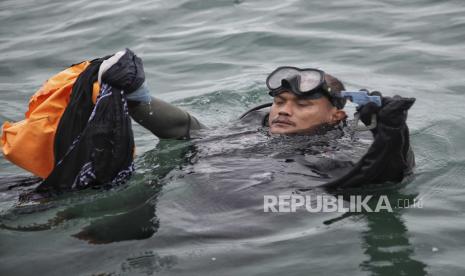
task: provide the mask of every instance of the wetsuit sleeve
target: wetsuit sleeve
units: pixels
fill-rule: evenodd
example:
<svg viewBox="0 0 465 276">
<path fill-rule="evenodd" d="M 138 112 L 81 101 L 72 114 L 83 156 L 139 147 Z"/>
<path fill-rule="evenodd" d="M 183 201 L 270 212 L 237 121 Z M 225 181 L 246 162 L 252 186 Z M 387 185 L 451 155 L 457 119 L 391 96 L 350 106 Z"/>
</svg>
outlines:
<svg viewBox="0 0 465 276">
<path fill-rule="evenodd" d="M 372 131 L 374 136 L 374 141 L 368 151 L 354 167 L 346 174 L 339 178 L 324 185 L 327 188 L 334 189 L 352 187 L 358 187 L 370 184 L 389 182 L 398 182 L 402 181 L 404 177 L 410 174 L 415 164 L 414 154 L 410 144 L 409 130 L 406 123 L 407 115 L 407 110 L 414 104 L 414 99 L 400 98 L 391 98 L 386 105 L 378 113 L 378 125 L 376 129 Z"/>
<path fill-rule="evenodd" d="M 134 102 L 128 101 L 129 111 L 131 117 L 138 123 L 150 131 L 159 138 L 166 138 L 181 139 L 190 138 L 190 134 L 192 130 L 196 130 L 204 127 L 198 120 L 187 112 L 171 104 L 156 98 L 152 97 L 149 102 Z"/>
<path fill-rule="evenodd" d="M 161 100 L 151 97 L 148 87 L 145 82 L 145 75 L 142 60 L 138 57 L 129 49 L 125 49 L 104 60 L 98 72 L 98 80 L 117 88 L 121 89 L 128 103 L 129 113 L 134 120 L 160 138 L 171 138 L 180 139 L 189 138 L 191 131 L 202 127 L 199 121 L 188 113 L 177 107 Z"/>
</svg>

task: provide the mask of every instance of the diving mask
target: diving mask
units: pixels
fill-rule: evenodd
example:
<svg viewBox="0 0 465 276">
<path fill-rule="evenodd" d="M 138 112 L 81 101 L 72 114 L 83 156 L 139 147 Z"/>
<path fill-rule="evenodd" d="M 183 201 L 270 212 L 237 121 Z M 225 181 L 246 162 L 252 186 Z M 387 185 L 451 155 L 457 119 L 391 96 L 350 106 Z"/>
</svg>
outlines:
<svg viewBox="0 0 465 276">
<path fill-rule="evenodd" d="M 345 99 L 338 97 L 332 92 L 330 87 L 327 84 L 325 80 L 325 73 L 319 69 L 309 68 L 301 69 L 296 67 L 286 66 L 276 68 L 267 78 L 266 83 L 269 90 L 269 95 L 273 97 L 285 91 L 290 91 L 300 97 L 304 97 L 308 99 L 316 99 L 325 96 L 330 100 L 333 105 L 340 109 L 344 107 Z"/>
</svg>

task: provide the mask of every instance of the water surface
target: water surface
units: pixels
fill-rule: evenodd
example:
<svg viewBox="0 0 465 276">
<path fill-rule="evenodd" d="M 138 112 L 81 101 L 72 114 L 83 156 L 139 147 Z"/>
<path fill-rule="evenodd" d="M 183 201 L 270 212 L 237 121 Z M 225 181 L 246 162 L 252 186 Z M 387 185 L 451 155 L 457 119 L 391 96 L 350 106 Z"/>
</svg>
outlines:
<svg viewBox="0 0 465 276">
<path fill-rule="evenodd" d="M 351 0 L 347 1 L 257 0 L 96 1 L 80 0 L 67 3 L 47 0 L 31 1 L 4 1 L 0 5 L 0 122 L 22 120 L 28 99 L 48 77 L 78 61 L 103 56 L 129 46 L 143 58 L 148 82 L 153 95 L 182 106 L 209 126 L 222 126 L 236 118 L 249 107 L 268 101 L 264 81 L 267 74 L 277 66 L 286 65 L 320 68 L 337 76 L 351 89 L 381 90 L 386 95 L 398 94 L 418 98 L 408 117 L 417 161 L 413 182 L 368 192 L 387 194 L 392 202 L 405 198 L 422 200 L 424 208 L 396 209 L 394 213 L 360 214 L 263 214 L 261 202 L 264 194 L 288 193 L 305 184 L 308 176 L 279 174 L 277 161 L 253 150 L 248 157 L 244 153 L 250 143 L 273 146 L 261 134 L 238 140 L 219 130 L 216 147 L 198 158 L 188 141 L 160 141 L 135 123 L 138 173 L 128 184 L 110 191 L 86 191 L 64 196 L 41 206 L 16 206 L 18 194 L 2 191 L 0 196 L 0 275 L 98 275 L 306 275 L 310 274 L 347 275 L 461 275 L 465 270 L 463 261 L 465 193 L 463 189 L 465 173 L 464 85 L 465 9 L 461 1 L 414 0 L 410 1 L 381 1 Z M 0 157 L 0 178 L 26 173 Z M 234 155 L 236 148 L 243 149 L 239 155 Z"/>
</svg>

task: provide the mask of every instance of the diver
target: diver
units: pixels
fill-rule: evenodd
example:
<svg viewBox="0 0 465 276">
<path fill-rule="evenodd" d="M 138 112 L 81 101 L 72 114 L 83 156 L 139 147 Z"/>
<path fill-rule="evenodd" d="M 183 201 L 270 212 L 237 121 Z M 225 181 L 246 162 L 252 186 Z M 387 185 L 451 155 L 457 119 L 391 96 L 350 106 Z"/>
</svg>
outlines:
<svg viewBox="0 0 465 276">
<path fill-rule="evenodd" d="M 347 97 L 343 97 L 346 88 L 336 77 L 317 69 L 303 69 L 287 66 L 276 68 L 267 78 L 266 84 L 273 102 L 253 108 L 240 117 L 243 119 L 269 106 L 269 112 L 262 113 L 261 125 L 269 128 L 270 135 L 313 135 L 337 128 L 343 128 L 346 124 L 347 115 L 344 109 Z M 347 187 L 357 187 L 372 183 L 382 183 L 388 181 L 399 182 L 410 174 L 415 162 L 409 139 L 409 131 L 406 123 L 407 111 L 413 104 L 416 99 L 397 96 L 384 98 L 379 92 L 365 93 L 370 97 L 378 98 L 379 103 L 369 102 L 358 107 L 357 117 L 370 129 L 374 139 L 372 144 L 364 156 L 343 176 L 329 182 L 323 186 L 329 189 L 337 189 Z M 143 68 L 142 63 L 137 67 L 133 61 L 139 59 L 129 49 L 117 53 L 101 63 L 98 80 L 120 88 L 125 92 L 128 103 L 130 116 L 137 122 L 158 137 L 164 139 L 189 139 L 192 132 L 206 127 L 187 112 L 173 105 L 151 96 L 145 82 L 136 89 L 124 89 L 130 78 Z M 124 75 L 128 76 L 125 80 Z"/>
<path fill-rule="evenodd" d="M 178 107 L 151 96 L 145 78 L 142 60 L 127 48 L 113 55 L 75 64 L 51 78 L 32 96 L 25 120 L 13 124 L 5 122 L 2 129 L 2 149 L 6 158 L 40 178 L 35 191 L 43 195 L 95 187 L 111 187 L 126 182 L 134 172 L 134 140 L 130 117 L 161 139 L 185 139 L 194 138 L 207 128 L 195 117 Z M 343 133 L 347 125 L 347 115 L 344 109 L 347 99 L 359 104 L 350 131 L 357 129 L 371 130 L 373 141 L 360 160 L 350 160 L 350 167 L 346 161 L 339 158 L 317 158 L 316 162 L 303 160 L 302 165 L 327 179 L 323 186 L 328 189 L 335 189 L 363 186 L 367 184 L 401 181 L 413 171 L 414 155 L 410 145 L 407 123 L 407 112 L 415 102 L 415 98 L 393 97 L 384 97 L 378 92 L 358 91 L 354 92 L 346 91 L 344 85 L 335 77 L 319 69 L 284 66 L 276 69 L 267 77 L 266 84 L 273 102 L 255 107 L 240 116 L 240 122 L 266 129 L 270 137 L 321 137 L 336 130 Z M 358 126 L 359 118 L 367 127 Z M 341 135 L 331 139 L 338 141 Z"/>
</svg>

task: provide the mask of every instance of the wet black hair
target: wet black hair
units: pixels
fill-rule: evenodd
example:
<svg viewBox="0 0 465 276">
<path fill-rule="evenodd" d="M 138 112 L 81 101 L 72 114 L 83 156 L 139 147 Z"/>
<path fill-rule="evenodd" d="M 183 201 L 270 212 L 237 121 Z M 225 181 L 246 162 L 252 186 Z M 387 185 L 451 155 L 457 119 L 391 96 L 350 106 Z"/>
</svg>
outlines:
<svg viewBox="0 0 465 276">
<path fill-rule="evenodd" d="M 346 100 L 345 98 L 341 97 L 341 91 L 345 91 L 345 87 L 343 83 L 338 79 L 332 75 L 331 74 L 325 73 L 325 80 L 328 87 L 329 93 L 332 97 L 330 99 L 331 103 L 339 109 L 341 109 L 345 106 Z"/>
</svg>

